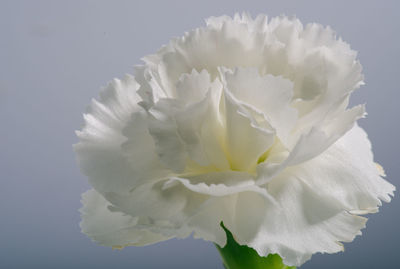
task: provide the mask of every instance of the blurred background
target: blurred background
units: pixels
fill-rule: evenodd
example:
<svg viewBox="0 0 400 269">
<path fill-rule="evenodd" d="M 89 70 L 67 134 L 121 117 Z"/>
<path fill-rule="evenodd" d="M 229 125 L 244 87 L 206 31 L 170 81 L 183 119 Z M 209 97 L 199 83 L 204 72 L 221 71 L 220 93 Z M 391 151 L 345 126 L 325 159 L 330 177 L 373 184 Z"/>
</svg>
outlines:
<svg viewBox="0 0 400 269">
<path fill-rule="evenodd" d="M 132 73 L 134 65 L 141 63 L 140 58 L 155 51 L 172 37 L 182 35 L 185 31 L 204 25 L 204 18 L 214 15 L 231 14 L 248 10 L 253 16 L 263 12 L 271 17 L 282 14 L 295 15 L 304 23 L 315 22 L 330 26 L 357 51 L 364 70 L 366 85 L 357 91 L 352 98 L 353 104 L 367 103 L 368 117 L 359 122 L 366 129 L 372 142 L 376 160 L 385 167 L 388 180 L 399 187 L 400 178 L 400 124 L 399 115 L 400 93 L 399 89 L 400 67 L 400 25 L 398 11 L 400 6 L 398 1 L 254 1 L 250 0 L 198 1 L 115 1 L 8 1 L 0 0 L 0 243 L 0 268 L 136 268 L 140 269 L 165 268 L 224 268 L 215 247 L 209 242 L 194 239 L 172 240 L 148 247 L 130 247 L 118 251 L 96 245 L 80 232 L 79 223 L 80 194 L 90 188 L 85 177 L 79 172 L 71 145 L 78 142 L 74 132 L 83 125 L 82 114 L 92 97 L 97 97 L 101 87 L 114 77 L 121 77 L 126 73 Z M 379 213 L 371 216 L 363 235 L 345 246 L 346 252 L 333 255 L 315 255 L 301 269 L 360 268 L 399 268 L 400 216 L 399 212 L 400 200 L 397 195 L 390 204 L 384 204 Z"/>
</svg>

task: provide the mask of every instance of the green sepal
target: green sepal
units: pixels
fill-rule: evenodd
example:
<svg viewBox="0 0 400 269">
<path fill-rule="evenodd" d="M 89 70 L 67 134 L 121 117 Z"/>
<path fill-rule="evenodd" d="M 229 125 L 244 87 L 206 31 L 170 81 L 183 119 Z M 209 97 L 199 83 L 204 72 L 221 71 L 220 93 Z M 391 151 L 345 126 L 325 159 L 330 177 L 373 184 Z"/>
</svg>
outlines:
<svg viewBox="0 0 400 269">
<path fill-rule="evenodd" d="M 278 254 L 270 254 L 266 257 L 259 256 L 255 250 L 247 246 L 239 245 L 235 240 L 231 232 L 221 223 L 221 225 L 225 232 L 227 237 L 227 241 L 226 245 L 222 248 L 216 244 L 216 246 L 222 258 L 224 265 L 226 269 L 296 269 L 293 267 L 287 266 L 283 264 L 282 259 Z"/>
</svg>

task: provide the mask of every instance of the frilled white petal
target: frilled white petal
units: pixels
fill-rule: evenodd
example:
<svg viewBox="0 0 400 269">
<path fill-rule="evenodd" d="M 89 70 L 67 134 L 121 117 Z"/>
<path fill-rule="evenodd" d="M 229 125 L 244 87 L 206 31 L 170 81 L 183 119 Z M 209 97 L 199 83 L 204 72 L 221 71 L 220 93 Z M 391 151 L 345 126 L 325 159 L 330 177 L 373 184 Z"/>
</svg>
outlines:
<svg viewBox="0 0 400 269">
<path fill-rule="evenodd" d="M 225 170 L 229 169 L 229 164 L 227 160 L 222 146 L 224 137 L 221 114 L 219 110 L 222 90 L 222 84 L 217 80 L 211 82 L 209 74 L 204 70 L 200 73 L 194 71 L 188 76 L 181 78 L 182 83 L 179 83 L 177 87 L 179 100 L 184 99 L 186 106 L 175 115 L 175 119 L 177 127 L 177 131 L 179 135 L 184 142 L 190 158 L 202 166 L 214 166 L 218 169 Z M 202 81 L 199 86 L 196 82 L 200 80 Z M 202 92 L 201 96 L 198 92 Z"/>
<path fill-rule="evenodd" d="M 135 93 L 139 86 L 133 77 L 127 74 L 123 80 L 115 79 L 106 87 L 101 91 L 99 101 L 93 99 L 92 104 L 88 107 L 87 112 L 84 116 L 85 118 L 85 125 L 82 130 L 77 132 L 79 138 L 84 141 L 98 142 L 100 140 L 106 140 L 112 143 L 117 143 L 122 139 L 121 132 L 129 119 L 132 112 L 141 109 L 136 103 L 140 102 L 140 97 Z"/>
<path fill-rule="evenodd" d="M 239 68 L 231 72 L 225 72 L 226 86 L 238 100 L 253 106 L 265 114 L 272 127 L 276 129 L 278 137 L 283 141 L 287 141 L 289 135 L 297 120 L 297 111 L 290 106 L 293 95 L 293 83 L 288 80 L 281 77 L 275 77 L 271 75 L 261 76 L 256 68 Z"/>
<path fill-rule="evenodd" d="M 220 197 L 232 195 L 244 192 L 250 192 L 257 193 L 274 203 L 273 199 L 268 193 L 266 189 L 258 187 L 250 174 L 243 172 L 227 171 L 229 172 L 214 172 L 197 175 L 177 177 L 172 177 L 147 184 L 143 184 L 133 189 L 127 194 L 121 194 L 109 192 L 104 194 L 105 198 L 111 202 L 114 209 L 123 212 L 132 216 L 139 216 L 143 218 L 160 221 L 164 220 L 173 223 L 177 223 L 181 225 L 187 219 L 195 215 L 199 208 L 204 207 L 202 204 L 213 197 Z"/>
<path fill-rule="evenodd" d="M 252 192 L 262 194 L 272 202 L 274 202 L 273 198 L 271 197 L 265 189 L 261 188 L 256 184 L 251 175 L 245 173 L 237 172 L 231 171 L 233 172 L 221 172 L 205 174 L 197 176 L 185 177 L 187 178 L 171 177 L 164 185 L 164 189 L 168 188 L 169 186 L 174 185 L 175 182 L 179 182 L 191 191 L 212 196 L 225 196 L 243 192 L 251 191 Z M 211 182 L 207 182 L 207 178 L 212 178 Z"/>
<path fill-rule="evenodd" d="M 210 113 L 210 103 L 211 95 L 209 94 L 199 102 L 189 106 L 179 112 L 175 116 L 175 118 L 177 133 L 183 141 L 185 145 L 185 150 L 187 151 L 189 158 L 201 166 L 208 166 L 212 164 L 213 157 L 214 155 L 218 161 L 220 159 L 225 160 L 222 150 L 218 145 L 218 141 L 214 141 L 215 150 L 212 150 L 211 155 L 207 150 L 207 141 L 203 141 L 202 130 L 205 126 L 209 126 L 212 124 L 207 120 L 213 121 L 212 118 L 207 117 Z M 207 130 L 214 134 L 218 133 L 218 127 L 213 124 L 215 128 L 209 129 Z"/>
<path fill-rule="evenodd" d="M 154 141 L 156 152 L 161 162 L 167 167 L 173 171 L 178 173 L 183 171 L 186 165 L 187 157 L 187 152 L 185 148 L 185 144 L 177 133 L 177 128 L 174 116 L 181 107 L 181 104 L 174 99 L 161 99 L 149 111 L 148 122 L 148 129 Z"/>
<path fill-rule="evenodd" d="M 210 74 L 204 68 L 200 73 L 193 69 L 190 74 L 183 74 L 179 80 L 176 87 L 178 100 L 179 99 L 186 104 L 189 104 L 201 101 L 205 97 L 211 86 L 211 81 Z"/>
<path fill-rule="evenodd" d="M 258 160 L 263 154 L 273 143 L 275 134 L 274 130 L 267 130 L 259 128 L 253 123 L 255 121 L 247 110 L 237 102 L 230 92 L 226 91 L 225 90 L 224 95 L 226 139 L 226 148 L 229 153 L 229 160 L 232 170 L 245 171 L 252 171 L 256 166 Z"/>
<path fill-rule="evenodd" d="M 199 71 L 205 69 L 211 74 L 213 78 L 218 74 L 218 67 L 223 66 L 228 67 L 247 66 L 262 65 L 263 61 L 260 57 L 260 53 L 264 45 L 264 35 L 256 29 L 251 29 L 245 24 L 225 21 L 220 28 L 199 28 L 187 33 L 184 37 L 172 40 L 170 44 L 160 50 L 156 55 L 152 55 L 145 58 L 152 70 L 159 74 L 159 82 L 171 97 L 176 94 L 175 84 L 183 73 L 190 73 L 193 68 Z"/>
<path fill-rule="evenodd" d="M 78 131 L 77 134 L 80 140 L 74 147 L 81 170 L 89 177 L 90 184 L 96 189 L 102 192 L 109 191 L 128 191 L 135 183 L 135 174 L 130 163 L 121 150 L 121 145 L 126 141 L 126 137 L 122 134 L 123 130 L 131 119 L 131 114 L 142 110 L 137 104 L 140 100 L 136 93 L 138 85 L 132 77 L 128 76 L 123 80 L 115 80 L 107 86 L 101 94 L 99 101 L 93 101 L 85 117 L 85 125 L 82 131 Z"/>
<path fill-rule="evenodd" d="M 153 221 L 175 221 L 181 223 L 184 217 L 183 209 L 185 208 L 186 202 L 186 193 L 184 192 L 177 186 L 175 188 L 163 189 L 163 187 L 165 180 L 159 180 L 159 181 L 143 184 L 133 189 L 128 193 L 123 193 L 125 194 L 111 192 L 105 193 L 104 196 L 107 200 L 111 202 L 114 209 L 133 216 L 137 216 L 143 218 L 147 218 Z"/>
<path fill-rule="evenodd" d="M 98 243 L 105 246 L 110 246 L 116 248 L 132 245 L 139 246 L 146 245 L 169 239 L 169 238 L 138 227 L 139 219 L 119 212 L 114 212 L 110 210 L 111 205 L 104 197 L 94 190 L 92 189 L 82 195 L 82 201 L 83 207 L 80 209 L 82 220 L 80 224 L 82 231 Z"/>
<path fill-rule="evenodd" d="M 333 118 L 328 117 L 316 125 L 306 134 L 301 136 L 288 159 L 288 165 L 295 165 L 310 159 L 316 156 L 324 151 L 353 127 L 356 121 L 365 115 L 365 110 L 364 106 L 357 106 L 345 111 Z"/>
<path fill-rule="evenodd" d="M 218 80 L 211 82 L 208 74 L 206 71 L 199 73 L 195 71 L 189 76 L 183 77 L 178 87 L 179 95 L 178 99 L 160 99 L 149 111 L 149 131 L 152 136 L 155 143 L 155 148 L 159 158 L 165 165 L 175 172 L 183 172 L 188 165 L 188 158 L 202 166 L 214 166 L 222 170 L 228 169 L 229 165 L 222 147 L 223 132 L 219 109 L 222 87 Z M 201 88 L 194 88 L 195 82 L 202 81 Z M 196 91 L 201 91 L 204 93 L 199 95 L 190 94 Z"/>
<path fill-rule="evenodd" d="M 135 71 L 135 77 L 140 86 L 138 90 L 137 89 L 137 94 L 141 97 L 142 101 L 139 104 L 145 108 L 148 108 L 155 104 L 158 100 L 162 98 L 166 98 L 166 93 L 162 87 L 159 82 L 159 77 L 156 72 L 150 69 L 145 66 L 136 66 Z"/>
<path fill-rule="evenodd" d="M 221 246 L 226 245 L 226 235 L 224 231 L 220 226 L 221 222 L 233 233 L 236 239 L 240 236 L 240 242 L 248 242 L 253 239 L 262 223 L 265 207 L 270 203 L 275 204 L 267 194 L 260 190 L 244 190 L 231 195 L 223 196 L 214 196 L 206 201 L 194 216 L 189 219 L 188 226 L 193 229 L 195 238 L 200 238 L 214 242 Z"/>
<path fill-rule="evenodd" d="M 223 230 L 218 231 L 217 237 L 207 229 L 212 229 L 215 231 L 221 229 L 219 225 L 221 221 L 228 223 L 232 223 L 232 219 L 234 212 L 224 212 L 220 211 L 221 207 L 227 206 L 227 204 L 216 202 L 230 200 L 234 197 L 243 193 L 250 193 L 254 195 L 262 197 L 266 203 L 276 204 L 274 198 L 269 195 L 266 189 L 261 188 L 257 186 L 248 173 L 231 171 L 233 172 L 224 172 L 207 174 L 196 176 L 190 176 L 186 178 L 172 178 L 149 184 L 144 184 L 134 189 L 128 194 L 107 193 L 103 196 L 112 204 L 108 207 L 116 212 L 122 212 L 127 215 L 140 217 L 142 221 L 137 226 L 159 233 L 167 237 L 171 236 L 182 237 L 188 236 L 191 232 L 195 232 L 195 237 L 200 237 L 206 240 L 213 240 L 223 245 L 226 239 Z M 215 214 L 206 219 L 202 217 L 205 214 Z M 221 200 L 215 200 L 215 198 L 221 198 Z"/>
<path fill-rule="evenodd" d="M 201 101 L 186 108 L 178 113 L 175 118 L 176 120 L 178 134 L 184 142 L 191 160 L 192 160 L 201 166 L 214 166 L 216 169 L 225 170 L 229 169 L 229 164 L 224 151 L 222 142 L 224 138 L 223 127 L 220 120 L 218 118 L 218 109 L 216 101 L 209 90 L 209 94 Z"/>
<path fill-rule="evenodd" d="M 356 125 L 344 136 L 323 153 L 317 157 L 301 165 L 286 170 L 268 184 L 268 191 L 281 206 L 276 208 L 272 205 L 257 212 L 265 212 L 265 218 L 254 240 L 246 240 L 240 241 L 254 247 L 260 254 L 273 253 L 278 253 L 288 265 L 302 265 L 314 252 L 325 252 L 332 253 L 342 250 L 340 242 L 351 242 L 356 235 L 361 234 L 360 229 L 364 228 L 365 219 L 354 214 L 374 213 L 381 204 L 381 200 L 389 202 L 395 187 L 380 177 L 381 172 L 374 163 L 370 143 L 364 131 Z"/>
<path fill-rule="evenodd" d="M 238 236 L 245 240 L 240 240 L 240 242 L 248 242 L 254 235 L 257 232 L 262 219 L 263 211 L 257 211 L 264 209 L 266 204 L 271 202 L 270 198 L 265 196 L 262 192 L 244 191 L 232 195 L 217 197 L 213 197 L 205 202 L 202 207 L 198 210 L 197 214 L 190 218 L 189 225 L 194 231 L 194 237 L 215 242 L 222 247 L 226 244 L 226 234 L 220 225 L 222 221 L 231 232 L 233 232 L 236 240 Z"/>
<path fill-rule="evenodd" d="M 357 125 L 328 149 L 316 158 L 305 163 L 297 168 L 296 172 L 297 176 L 303 178 L 308 183 L 317 191 L 325 196 L 331 196 L 336 198 L 343 208 L 349 211 L 353 210 L 367 212 L 375 211 L 381 204 L 380 199 L 388 203 L 391 199 L 389 195 L 393 195 L 395 187 L 380 177 L 381 172 L 374 161 L 371 149 L 371 145 L 364 130 Z M 327 180 L 321 180 L 324 176 Z"/>
<path fill-rule="evenodd" d="M 259 226 L 254 238 L 242 241 L 238 238 L 238 242 L 247 244 L 255 249 L 260 255 L 264 256 L 270 253 L 277 253 L 282 257 L 285 264 L 299 266 L 309 259 L 313 253 L 320 252 L 334 253 L 343 250 L 343 248 L 340 242 L 348 242 L 353 240 L 354 238 L 365 225 L 366 219 L 352 214 L 341 208 L 339 203 L 331 197 L 325 197 L 309 186 L 309 184 L 304 180 L 297 178 L 295 173 L 291 174 L 287 170 L 268 184 L 268 191 L 276 200 L 280 207 L 266 205 L 262 222 Z"/>
<path fill-rule="evenodd" d="M 169 171 L 163 166 L 156 153 L 156 146 L 149 131 L 149 126 L 148 113 L 143 110 L 132 113 L 131 118 L 123 132 L 123 133 L 127 140 L 122 144 L 120 149 L 125 160 L 129 165 L 131 176 L 131 185 L 129 190 L 143 183 L 164 177 Z M 108 189 L 103 191 L 116 191 Z"/>
<path fill-rule="evenodd" d="M 347 110 L 332 118 L 328 117 L 312 128 L 308 133 L 301 136 L 292 150 L 285 160 L 280 163 L 270 163 L 268 162 L 260 164 L 257 168 L 260 175 L 258 182 L 259 185 L 264 184 L 271 180 L 276 175 L 287 167 L 290 166 L 297 165 L 313 158 L 319 155 L 341 137 L 354 126 L 355 122 L 365 114 L 365 110 L 363 106 L 357 106 L 348 110 Z"/>
<path fill-rule="evenodd" d="M 220 225 L 222 220 L 225 223 L 232 223 L 231 219 L 235 212 L 235 206 L 236 195 L 229 195 L 231 196 L 217 197 L 213 197 L 207 200 L 199 210 L 190 218 L 188 222 L 188 226 L 193 230 L 193 237 L 213 242 L 223 247 L 226 243 L 226 235 L 224 231 Z"/>
</svg>

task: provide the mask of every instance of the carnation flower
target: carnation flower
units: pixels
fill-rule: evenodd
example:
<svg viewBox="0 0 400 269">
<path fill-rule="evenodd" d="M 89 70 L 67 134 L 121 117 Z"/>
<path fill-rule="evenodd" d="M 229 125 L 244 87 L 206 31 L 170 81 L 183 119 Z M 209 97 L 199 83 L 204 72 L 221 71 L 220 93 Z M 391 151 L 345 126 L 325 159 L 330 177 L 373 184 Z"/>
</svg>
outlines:
<svg viewBox="0 0 400 269">
<path fill-rule="evenodd" d="M 382 200 L 389 203 L 395 187 L 382 178 L 383 170 L 374 162 L 370 143 L 365 132 L 356 122 L 365 115 L 364 105 L 348 108 L 350 94 L 363 83 L 362 69 L 355 52 L 329 28 L 316 24 L 303 25 L 298 19 L 281 16 L 268 20 L 263 14 L 254 19 L 245 14 L 209 18 L 205 27 L 196 29 L 174 39 L 155 54 L 143 57 L 144 64 L 136 68 L 134 76 L 127 75 L 123 80 L 114 79 L 102 92 L 98 100 L 93 100 L 85 116 L 85 127 L 77 133 L 80 140 L 75 146 L 78 162 L 93 188 L 83 195 L 81 230 L 99 244 L 117 248 L 133 245 L 138 246 L 151 244 L 175 237 L 182 238 L 192 235 L 225 246 L 226 235 L 220 224 L 224 224 L 239 244 L 251 247 L 262 257 L 272 253 L 279 254 L 287 265 L 301 265 L 317 252 L 333 253 L 343 250 L 342 242 L 351 242 L 364 226 L 367 219 L 359 215 L 377 212 Z"/>
</svg>

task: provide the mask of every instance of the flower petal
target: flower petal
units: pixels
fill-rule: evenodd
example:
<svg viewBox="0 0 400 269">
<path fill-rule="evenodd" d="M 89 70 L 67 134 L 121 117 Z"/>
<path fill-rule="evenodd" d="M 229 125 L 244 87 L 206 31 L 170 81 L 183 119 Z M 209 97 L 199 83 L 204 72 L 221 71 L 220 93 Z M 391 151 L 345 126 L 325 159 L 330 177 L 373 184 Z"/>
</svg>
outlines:
<svg viewBox="0 0 400 269">
<path fill-rule="evenodd" d="M 257 185 L 255 183 L 251 175 L 247 173 L 243 172 L 228 171 L 226 172 L 216 172 L 204 174 L 196 176 L 186 176 L 185 178 L 179 177 L 172 177 L 167 181 L 164 184 L 163 188 L 166 189 L 170 186 L 177 182 L 181 183 L 183 185 L 188 189 L 194 192 L 207 195 L 214 196 L 225 196 L 248 191 L 261 194 L 273 202 L 273 199 L 264 188 L 261 188 Z"/>
<path fill-rule="evenodd" d="M 343 249 L 338 242 L 351 242 L 364 226 L 366 220 L 354 214 L 374 213 L 381 204 L 381 200 L 389 202 L 395 187 L 380 177 L 381 172 L 373 161 L 371 146 L 364 131 L 356 125 L 344 136 L 318 157 L 294 167 L 286 169 L 267 184 L 268 193 L 272 195 L 280 205 L 279 209 L 272 206 L 265 209 L 265 219 L 259 233 L 254 241 L 241 241 L 253 247 L 261 254 L 276 253 L 280 254 L 287 265 L 299 265 L 306 261 L 314 252 L 324 252 L 333 253 Z"/>
<path fill-rule="evenodd" d="M 142 110 L 132 114 L 131 119 L 123 130 L 123 133 L 128 140 L 122 144 L 120 149 L 122 153 L 129 165 L 131 175 L 130 179 L 132 183 L 127 191 L 143 183 L 164 177 L 170 172 L 165 168 L 160 161 L 156 153 L 156 147 L 153 139 L 149 132 L 148 128 L 149 124 L 148 115 L 146 111 Z M 114 190 L 106 190 L 110 192 Z"/>
<path fill-rule="evenodd" d="M 239 236 L 242 242 L 250 242 L 256 234 L 263 220 L 265 205 L 271 203 L 270 197 L 265 196 L 263 192 L 248 190 L 244 190 L 235 194 L 224 196 L 213 196 L 205 202 L 195 215 L 189 219 L 188 225 L 194 232 L 194 237 L 215 242 L 220 246 L 226 245 L 226 236 L 220 225 L 222 221 L 225 226 L 234 233 L 236 240 Z"/>
<path fill-rule="evenodd" d="M 241 244 L 245 243 L 249 246 L 254 248 L 260 255 L 265 256 L 271 253 L 277 253 L 282 257 L 285 264 L 292 266 L 299 266 L 309 259 L 311 255 L 317 252 L 322 252 L 333 253 L 343 250 L 340 241 L 347 242 L 352 241 L 357 234 L 360 234 L 360 229 L 364 228 L 366 219 L 349 213 L 345 210 L 331 197 L 326 197 L 311 188 L 294 174 L 287 173 L 286 170 L 268 184 L 268 191 L 276 200 L 280 206 L 266 205 L 262 222 L 253 240 L 245 241 L 237 240 Z M 249 221 L 243 219 L 240 221 Z"/>
<path fill-rule="evenodd" d="M 139 246 L 151 244 L 170 239 L 161 235 L 153 233 L 147 230 L 142 230 L 137 227 L 138 219 L 121 213 L 122 212 L 113 212 L 108 208 L 112 205 L 106 200 L 99 193 L 92 189 L 82 195 L 82 202 L 83 206 L 80 210 L 82 218 L 80 225 L 83 233 L 87 234 L 91 238 L 98 243 L 105 246 L 110 246 L 116 248 L 132 245 Z"/>
<path fill-rule="evenodd" d="M 217 80 L 211 83 L 206 72 L 199 73 L 195 72 L 189 76 L 185 76 L 183 84 L 178 85 L 180 98 L 176 99 L 162 99 L 149 110 L 149 131 L 153 138 L 156 146 L 156 151 L 161 161 L 168 167 L 176 173 L 180 173 L 187 169 L 189 163 L 189 159 L 202 166 L 215 166 L 219 169 L 226 169 L 229 167 L 223 150 L 221 146 L 224 134 L 219 112 L 219 107 L 221 96 L 222 84 Z M 203 83 L 204 89 L 194 88 L 190 88 L 190 84 L 193 84 L 192 80 L 198 80 L 201 79 L 209 79 Z M 204 96 L 197 96 L 197 99 L 193 99 L 193 95 L 189 94 L 194 91 L 202 91 Z M 192 98 L 190 102 L 186 103 L 186 98 Z"/>
<path fill-rule="evenodd" d="M 249 104 L 265 114 L 272 127 L 276 129 L 277 135 L 283 142 L 287 141 L 290 132 L 296 123 L 297 117 L 297 113 L 295 109 L 290 106 L 293 94 L 293 83 L 288 80 L 281 77 L 276 77 L 271 75 L 261 76 L 256 68 L 238 68 L 233 71 L 224 72 L 226 82 L 226 86 L 235 97 L 242 102 Z"/>
<path fill-rule="evenodd" d="M 308 160 L 320 154 L 346 133 L 349 130 L 353 127 L 356 121 L 365 115 L 365 110 L 364 106 L 356 106 L 333 118 L 328 117 L 318 124 L 313 127 L 308 134 L 304 135 L 300 138 L 288 159 L 288 165 L 295 165 Z"/>
<path fill-rule="evenodd" d="M 148 129 L 155 143 L 155 149 L 159 159 L 166 167 L 177 173 L 181 172 L 185 169 L 188 155 L 185 148 L 185 144 L 177 133 L 177 127 L 175 119 L 175 114 L 181 109 L 181 105 L 176 99 L 161 99 L 149 110 L 148 119 Z"/>
<path fill-rule="evenodd" d="M 224 95 L 225 120 L 226 140 L 226 149 L 229 154 L 229 160 L 232 170 L 243 171 L 252 171 L 256 168 L 258 159 L 266 152 L 273 143 L 275 134 L 274 130 L 266 130 L 258 127 L 255 123 L 256 121 L 248 111 L 249 108 L 244 108 L 232 95 L 228 90 L 225 90 Z"/>
<path fill-rule="evenodd" d="M 101 192 L 111 191 L 118 192 L 125 192 L 130 190 L 135 184 L 135 172 L 132 168 L 132 166 L 121 149 L 121 145 L 128 139 L 123 135 L 123 130 L 131 119 L 131 115 L 139 111 L 144 110 L 136 103 L 141 100 L 136 93 L 138 85 L 132 77 L 127 76 L 124 80 L 114 80 L 102 93 L 100 97 L 100 101 L 94 101 L 92 105 L 85 116 L 86 121 L 85 126 L 82 131 L 76 133 L 81 140 L 73 146 L 77 156 L 77 160 L 82 172 L 88 176 L 90 184 L 97 190 Z M 143 147 L 151 148 L 144 139 Z"/>
<path fill-rule="evenodd" d="M 175 86 L 182 74 L 191 72 L 193 68 L 199 71 L 205 69 L 210 73 L 213 79 L 218 75 L 218 67 L 223 66 L 230 68 L 241 66 L 261 66 L 264 61 L 260 56 L 264 43 L 264 35 L 260 30 L 264 29 L 266 24 L 266 17 L 260 16 L 255 23 L 250 26 L 237 20 L 233 21 L 221 21 L 221 25 L 217 27 L 213 27 L 203 28 L 199 28 L 186 33 L 184 37 L 174 39 L 166 46 L 161 49 L 157 54 L 146 57 L 145 60 L 148 65 L 154 72 L 159 74 L 158 81 L 169 97 L 175 97 L 176 91 Z M 251 19 L 247 18 L 248 22 Z"/>
<path fill-rule="evenodd" d="M 204 99 L 211 86 L 211 81 L 210 74 L 204 69 L 199 73 L 194 68 L 190 74 L 183 74 L 179 80 L 176 87 L 177 93 L 177 98 L 183 102 L 188 105 L 192 103 L 198 102 Z"/>
<path fill-rule="evenodd" d="M 347 110 L 333 118 L 329 117 L 326 118 L 317 125 L 314 126 L 307 134 L 303 134 L 298 141 L 286 159 L 280 163 L 261 163 L 257 168 L 260 177 L 257 181 L 259 185 L 265 184 L 269 181 L 276 175 L 288 166 L 294 166 L 311 159 L 319 155 L 341 137 L 354 126 L 355 122 L 365 114 L 364 106 L 357 106 L 348 110 Z"/>
<path fill-rule="evenodd" d="M 159 180 L 159 181 L 143 184 L 133 189 L 128 193 L 119 193 L 109 192 L 104 194 L 104 196 L 112 205 L 112 210 L 122 212 L 133 217 L 140 217 L 143 221 L 147 220 L 147 225 L 149 229 L 157 225 L 162 226 L 165 224 L 178 228 L 182 226 L 187 217 L 187 211 L 190 209 L 185 209 L 190 198 L 196 201 L 197 197 L 195 195 L 191 197 L 187 197 L 184 187 L 180 186 L 175 186 L 167 189 L 163 189 L 163 185 L 166 180 Z"/>
<path fill-rule="evenodd" d="M 208 73 L 203 71 L 199 74 L 195 74 L 198 72 L 194 72 L 189 76 L 185 76 L 185 88 L 181 88 L 183 84 L 178 85 L 178 92 L 187 91 L 179 96 L 185 95 L 195 103 L 188 102 L 184 108 L 175 115 L 178 133 L 184 142 L 189 155 L 190 159 L 202 166 L 207 166 L 211 165 L 221 170 L 227 170 L 229 165 L 222 147 L 224 136 L 221 115 L 219 109 L 221 97 L 222 86 L 218 79 L 211 83 Z M 208 82 L 204 82 L 201 89 L 192 80 L 206 79 L 207 76 Z M 203 92 L 202 96 L 192 99 L 199 94 L 193 92 Z"/>
<path fill-rule="evenodd" d="M 166 98 L 166 93 L 160 84 L 159 77 L 155 71 L 145 66 L 135 66 L 135 77 L 138 82 L 140 86 L 137 91 L 137 94 L 141 97 L 142 101 L 140 102 L 141 106 L 147 109 L 154 105 L 158 100 L 162 98 Z"/>
<path fill-rule="evenodd" d="M 328 149 L 316 158 L 298 167 L 296 174 L 303 179 L 322 195 L 335 197 L 345 210 L 359 212 L 374 212 L 381 204 L 380 199 L 388 203 L 391 199 L 389 195 L 393 196 L 394 186 L 381 178 L 381 172 L 373 160 L 373 155 L 371 149 L 371 145 L 364 130 L 356 125 L 351 130 Z"/>
</svg>

